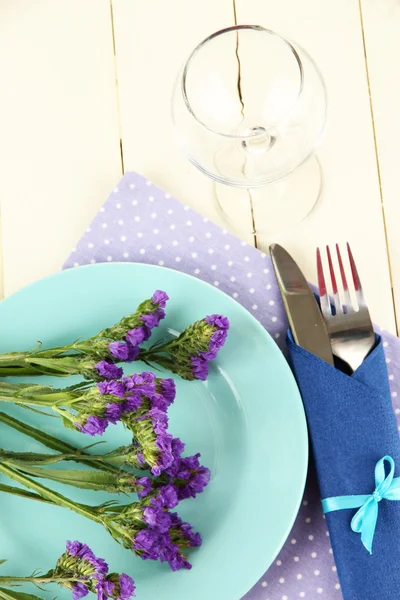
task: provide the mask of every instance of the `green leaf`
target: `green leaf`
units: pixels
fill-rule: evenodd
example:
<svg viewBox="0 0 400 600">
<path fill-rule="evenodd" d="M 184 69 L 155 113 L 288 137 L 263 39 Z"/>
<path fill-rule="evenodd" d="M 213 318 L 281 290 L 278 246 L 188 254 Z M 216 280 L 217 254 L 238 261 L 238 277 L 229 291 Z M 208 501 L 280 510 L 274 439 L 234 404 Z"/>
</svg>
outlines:
<svg viewBox="0 0 400 600">
<path fill-rule="evenodd" d="M 35 397 L 36 395 L 51 394 L 54 392 L 53 388 L 47 385 L 31 384 L 18 391 L 15 395 L 15 397 Z"/>
<path fill-rule="evenodd" d="M 5 564 L 3 563 L 7 562 L 7 559 L 0 559 L 0 565 Z"/>
<path fill-rule="evenodd" d="M 42 358 L 36 358 L 33 356 L 26 359 L 26 362 L 31 365 L 40 368 L 44 373 L 55 374 L 61 376 L 66 376 L 72 374 L 79 374 L 80 371 L 79 366 L 79 358 L 71 357 L 48 358 L 50 359 Z"/>
<path fill-rule="evenodd" d="M 63 417 L 62 418 L 63 426 L 68 429 L 72 430 L 77 431 L 77 427 L 72 423 L 70 419 Z"/>
<path fill-rule="evenodd" d="M 111 473 L 101 471 L 85 470 L 68 470 L 48 469 L 32 466 L 26 464 L 22 466 L 18 465 L 17 468 L 24 473 L 32 476 L 51 480 L 83 489 L 87 489 L 101 491 L 109 491 L 113 492 L 118 491 L 116 476 Z M 14 466 L 12 461 L 7 461 L 12 466 Z"/>
<path fill-rule="evenodd" d="M 93 466 L 90 455 L 86 455 L 82 448 L 77 448 L 39 429 L 33 427 L 0 411 L 0 422 L 5 424 L 26 435 L 34 439 L 50 449 L 67 454 L 72 454 L 77 453 L 76 461 L 87 465 L 111 472 L 119 472 L 118 468 L 104 461 L 96 462 Z M 103 456 L 107 459 L 107 454 Z"/>
<path fill-rule="evenodd" d="M 3 484 L 0 484 L 0 492 L 3 492 L 22 497 L 26 499 L 32 499 L 43 502 L 52 504 L 52 502 L 44 498 L 38 494 L 33 493 L 23 489 Z"/>
<path fill-rule="evenodd" d="M 16 590 L 8 590 L 4 588 L 0 588 L 0 599 L 5 600 L 42 600 L 41 598 L 35 595 L 14 591 Z"/>
<path fill-rule="evenodd" d="M 7 451 L 0 449 L 0 460 L 4 460 L 8 462 L 12 462 L 13 464 L 18 465 L 24 466 L 25 464 L 36 465 L 41 465 L 54 464 L 63 461 L 67 455 L 59 454 L 53 454 L 55 455 L 27 452 L 17 452 Z"/>
</svg>

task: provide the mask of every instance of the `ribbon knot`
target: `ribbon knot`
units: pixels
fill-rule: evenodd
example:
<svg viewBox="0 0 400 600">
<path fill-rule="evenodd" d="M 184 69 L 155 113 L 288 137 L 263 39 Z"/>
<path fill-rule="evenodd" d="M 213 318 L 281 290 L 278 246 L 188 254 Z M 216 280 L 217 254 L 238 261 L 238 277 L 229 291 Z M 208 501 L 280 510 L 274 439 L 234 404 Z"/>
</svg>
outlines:
<svg viewBox="0 0 400 600">
<path fill-rule="evenodd" d="M 382 499 L 382 498 L 379 492 L 377 491 L 379 490 L 374 490 L 373 495 L 372 493 L 374 500 L 375 498 L 376 502 L 380 502 Z"/>
<path fill-rule="evenodd" d="M 366 549 L 372 554 L 372 546 L 378 515 L 378 503 L 384 499 L 392 501 L 400 500 L 400 477 L 394 478 L 394 474 L 395 466 L 393 458 L 389 456 L 385 456 L 377 462 L 375 468 L 375 490 L 369 495 L 352 495 L 332 497 L 322 500 L 322 504 L 324 513 L 344 509 L 359 508 L 351 521 L 351 529 L 355 532 L 361 534 L 361 540 Z M 389 463 L 390 467 L 388 474 L 385 473 L 385 461 Z"/>
</svg>

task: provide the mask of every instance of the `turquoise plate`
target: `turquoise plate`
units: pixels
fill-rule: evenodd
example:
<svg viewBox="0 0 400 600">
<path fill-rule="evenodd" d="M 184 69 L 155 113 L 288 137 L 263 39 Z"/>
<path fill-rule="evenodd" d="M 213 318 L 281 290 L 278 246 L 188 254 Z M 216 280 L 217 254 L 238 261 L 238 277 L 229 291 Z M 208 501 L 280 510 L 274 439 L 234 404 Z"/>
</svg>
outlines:
<svg viewBox="0 0 400 600">
<path fill-rule="evenodd" d="M 36 569 L 47 572 L 64 549 L 66 539 L 77 539 L 90 545 L 97 556 L 105 557 L 112 571 L 125 572 L 135 577 L 138 600 L 239 600 L 265 572 L 281 548 L 295 520 L 304 488 L 308 456 L 306 421 L 297 386 L 283 355 L 267 332 L 246 310 L 225 294 L 195 278 L 164 268 L 128 263 L 96 265 L 67 270 L 33 284 L 8 298 L 0 306 L 0 352 L 32 348 L 40 339 L 46 347 L 68 343 L 81 336 L 90 336 L 134 310 L 138 303 L 158 289 L 164 289 L 170 296 L 166 317 L 156 334 L 164 337 L 168 329 L 178 332 L 194 321 L 210 313 L 221 313 L 229 317 L 231 328 L 227 342 L 214 364 L 207 382 L 185 382 L 176 377 L 177 397 L 170 411 L 170 431 L 185 440 L 187 453 L 201 452 L 202 462 L 211 469 L 212 479 L 206 491 L 197 498 L 183 501 L 177 509 L 203 536 L 203 545 L 191 553 L 192 570 L 172 573 L 168 566 L 141 560 L 117 544 L 100 526 L 64 509 L 0 493 L 0 558 L 8 559 L 1 572 L 10 575 L 28 575 Z M 2 409 L 79 446 L 89 444 L 93 439 L 65 429 L 58 420 L 4 404 Z M 23 451 L 43 451 L 43 446 L 1 424 L 1 447 Z M 60 485 L 54 489 L 87 503 L 100 503 L 110 498 L 107 494 L 78 490 Z M 110 426 L 103 437 L 109 447 L 129 443 L 129 437 L 122 427 Z M 71 597 L 70 592 L 56 587 L 40 597 L 66 599 Z M 65 380 L 48 379 L 54 385 L 66 385 Z"/>
</svg>

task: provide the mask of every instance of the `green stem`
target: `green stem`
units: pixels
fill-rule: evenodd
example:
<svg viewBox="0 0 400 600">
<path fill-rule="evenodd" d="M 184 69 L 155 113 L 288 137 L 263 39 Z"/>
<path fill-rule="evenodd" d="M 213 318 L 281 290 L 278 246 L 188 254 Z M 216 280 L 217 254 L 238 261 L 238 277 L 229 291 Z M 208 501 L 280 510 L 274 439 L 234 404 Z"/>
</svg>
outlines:
<svg viewBox="0 0 400 600">
<path fill-rule="evenodd" d="M 62 453 L 81 452 L 79 449 L 50 435 L 23 422 L 0 411 L 0 422 L 4 423 L 17 431 L 34 439 L 51 449 Z"/>
<path fill-rule="evenodd" d="M 38 400 L 34 401 L 32 399 L 28 398 L 18 398 L 7 396 L 1 395 L 0 393 L 0 401 L 3 402 L 7 402 L 13 404 L 17 404 L 21 405 L 28 404 L 34 406 L 45 406 L 50 407 L 54 404 L 48 402 Z"/>
<path fill-rule="evenodd" d="M 18 583 L 34 583 L 38 584 L 59 583 L 66 583 L 71 582 L 82 581 L 77 578 L 45 577 L 38 577 L 40 578 L 32 577 L 18 577 L 0 576 L 0 585 L 4 585 Z"/>
<path fill-rule="evenodd" d="M 59 506 L 66 508 L 75 512 L 80 515 L 85 517 L 98 523 L 103 524 L 102 519 L 89 509 L 77 504 L 71 500 L 56 492 L 25 476 L 11 468 L 6 464 L 0 462 L 0 471 L 7 476 L 23 486 L 37 493 L 42 497 L 53 502 Z"/>
<path fill-rule="evenodd" d="M 86 453 L 82 450 L 54 437 L 49 434 L 24 423 L 0 411 L 0 421 L 18 431 L 34 439 L 50 449 L 54 450 L 63 454 L 69 454 L 74 455 L 73 461 L 90 466 L 96 466 L 96 468 L 114 473 L 120 473 L 122 470 L 108 462 L 102 457 L 94 456 Z"/>
<path fill-rule="evenodd" d="M 0 354 L 0 367 L 5 366 L 11 366 L 23 364 L 25 359 L 32 354 L 29 352 L 14 352 L 8 353 Z"/>
<path fill-rule="evenodd" d="M 54 397 L 52 396 L 47 399 L 40 399 L 40 396 L 34 398 L 30 397 L 25 397 L 21 396 L 17 397 L 5 396 L 0 393 L 0 401 L 18 405 L 26 405 L 46 407 L 50 408 L 54 406 L 61 405 L 65 403 L 62 399 L 62 394 L 54 394 L 56 401 L 54 401 Z"/>
<path fill-rule="evenodd" d="M 44 350 L 36 349 L 29 351 L 5 353 L 0 354 L 0 371 L 2 367 L 12 367 L 24 365 L 25 361 L 37 358 L 55 358 L 60 356 L 77 348 L 74 342 L 73 344 Z"/>
<path fill-rule="evenodd" d="M 0 377 L 19 376 L 39 376 L 44 374 L 39 370 L 34 367 L 30 366 L 21 366 L 17 365 L 13 367 L 8 367 L 0 366 Z"/>
<path fill-rule="evenodd" d="M 174 361 L 170 358 L 166 356 L 157 354 L 161 350 L 157 349 L 157 351 L 153 352 L 149 350 L 140 351 L 138 359 L 149 364 L 155 363 L 160 366 L 175 373 L 175 366 Z"/>
<path fill-rule="evenodd" d="M 27 499 L 31 499 L 39 501 L 46 503 L 53 504 L 52 502 L 38 495 L 23 489 L 10 486 L 4 484 L 0 484 L 0 492 L 8 493 L 10 494 L 19 496 Z"/>
<path fill-rule="evenodd" d="M 52 501 L 41 497 L 37 494 L 28 491 L 22 488 L 18 488 L 0 483 L 0 492 L 6 493 L 27 499 L 39 501 L 54 506 L 60 506 Z M 123 512 L 129 505 L 120 504 L 112 505 L 104 504 L 93 507 L 88 505 L 76 503 L 78 506 L 88 510 L 93 511 L 97 514 L 118 513 Z"/>
</svg>

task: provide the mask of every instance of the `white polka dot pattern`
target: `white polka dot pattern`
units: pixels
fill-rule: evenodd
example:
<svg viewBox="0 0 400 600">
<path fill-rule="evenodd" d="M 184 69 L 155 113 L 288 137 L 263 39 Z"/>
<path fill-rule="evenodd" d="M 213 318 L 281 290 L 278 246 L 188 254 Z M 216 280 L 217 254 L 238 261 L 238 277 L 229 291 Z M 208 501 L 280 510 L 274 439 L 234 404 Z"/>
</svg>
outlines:
<svg viewBox="0 0 400 600">
<path fill-rule="evenodd" d="M 226 292 L 254 314 L 283 350 L 287 322 L 269 257 L 246 244 L 172 198 L 143 178 L 133 173 L 127 173 L 113 191 L 65 264 L 64 268 L 109 261 L 126 261 L 156 264 L 176 269 L 198 277 Z M 244 596 L 243 600 L 285 600 L 304 599 L 338 600 L 342 598 L 326 525 L 322 511 L 314 473 L 310 473 L 307 483 L 305 495 L 294 527 L 277 559 L 258 583 Z M 396 380 L 400 381 L 397 339 L 377 329 L 383 338 L 395 412 L 400 424 L 400 404 L 396 389 Z"/>
</svg>

